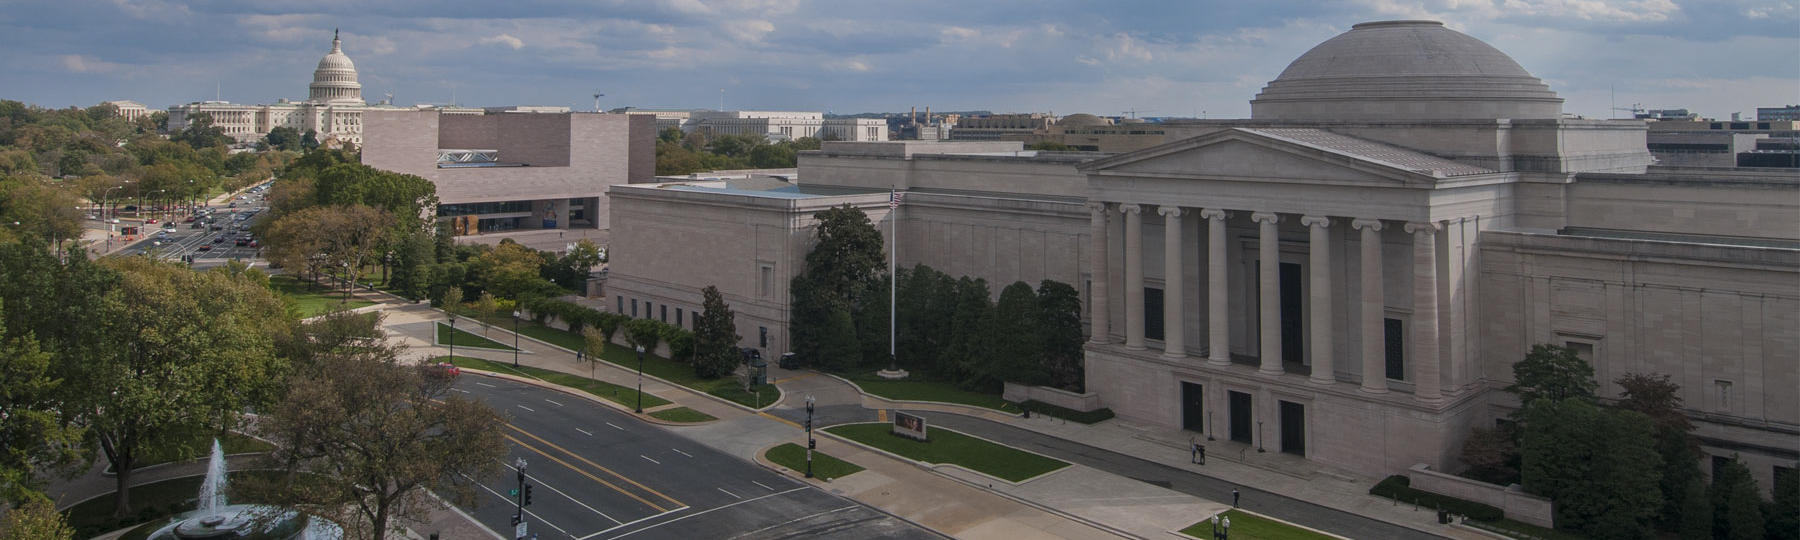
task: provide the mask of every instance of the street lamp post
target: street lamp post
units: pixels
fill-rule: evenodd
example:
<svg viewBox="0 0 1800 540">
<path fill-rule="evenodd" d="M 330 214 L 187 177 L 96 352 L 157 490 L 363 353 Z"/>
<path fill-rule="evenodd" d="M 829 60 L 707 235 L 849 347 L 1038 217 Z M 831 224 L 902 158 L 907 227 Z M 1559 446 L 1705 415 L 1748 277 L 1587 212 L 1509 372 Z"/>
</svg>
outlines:
<svg viewBox="0 0 1800 540">
<path fill-rule="evenodd" d="M 110 198 L 110 191 L 121 188 L 132 181 L 126 180 L 119 185 L 104 190 L 101 200 L 101 208 L 98 214 L 106 228 L 108 233 L 107 240 L 107 248 L 110 252 L 114 229 L 113 223 L 107 219 L 107 210 L 109 206 L 107 202 Z M 112 216 L 115 220 L 117 210 L 113 208 Z"/>
<path fill-rule="evenodd" d="M 446 312 L 449 320 L 451 330 L 449 338 L 449 349 L 450 357 L 449 361 L 454 362 L 454 344 L 456 335 L 455 330 L 455 323 L 456 321 L 454 312 L 446 308 Z"/>
<path fill-rule="evenodd" d="M 513 332 L 515 336 L 514 357 L 514 368 L 519 368 L 519 341 L 518 324 L 520 316 L 520 312 L 515 310 L 512 314 L 513 318 Z"/>
<path fill-rule="evenodd" d="M 1263 423 L 1265 422 L 1259 420 L 1257 423 L 1257 450 L 1260 454 L 1265 452 L 1263 445 Z"/>
<path fill-rule="evenodd" d="M 807 466 L 805 474 L 805 478 L 813 478 L 813 450 L 816 445 L 816 441 L 813 437 L 812 431 L 813 425 L 813 417 L 815 409 L 815 398 L 811 395 L 807 395 L 805 399 L 805 406 L 807 414 L 806 425 L 805 424 L 808 439 L 807 450 Z"/>
<path fill-rule="evenodd" d="M 643 365 L 645 349 L 642 345 L 637 345 L 635 349 L 638 361 L 637 388 L 637 397 L 635 411 L 637 413 L 643 413 L 642 400 L 642 381 Z"/>
</svg>

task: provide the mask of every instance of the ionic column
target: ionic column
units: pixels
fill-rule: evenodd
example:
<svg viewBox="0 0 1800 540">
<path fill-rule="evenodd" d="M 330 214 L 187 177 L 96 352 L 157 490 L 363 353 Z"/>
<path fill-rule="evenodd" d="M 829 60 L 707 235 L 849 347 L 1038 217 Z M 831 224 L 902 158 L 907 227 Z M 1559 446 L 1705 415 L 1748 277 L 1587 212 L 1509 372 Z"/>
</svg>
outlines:
<svg viewBox="0 0 1800 540">
<path fill-rule="evenodd" d="M 1126 349 L 1131 350 L 1144 350 L 1144 306 L 1142 244 L 1142 225 L 1141 206 L 1137 204 L 1121 204 L 1120 208 L 1126 218 L 1125 271 L 1125 299 Z"/>
<path fill-rule="evenodd" d="M 1226 257 L 1226 219 L 1228 215 L 1223 209 L 1210 208 L 1200 211 L 1200 217 L 1207 220 L 1208 228 L 1208 322 L 1209 329 L 1208 350 L 1208 363 L 1216 365 L 1230 365 L 1228 295 L 1228 281 Z"/>
<path fill-rule="evenodd" d="M 1406 231 L 1414 235 L 1413 305 L 1412 355 L 1416 379 L 1414 397 L 1421 401 L 1433 402 L 1441 399 L 1440 366 L 1437 315 L 1436 233 L 1439 225 L 1431 222 L 1409 222 L 1405 227 Z"/>
<path fill-rule="evenodd" d="M 1309 258 L 1311 288 L 1310 327 L 1312 371 L 1309 381 L 1320 384 L 1335 384 L 1332 321 L 1331 269 L 1328 228 L 1331 222 L 1327 216 L 1302 216 L 1301 223 L 1309 228 Z"/>
<path fill-rule="evenodd" d="M 1105 344 L 1110 342 L 1109 305 L 1109 276 L 1108 267 L 1110 263 L 1108 229 L 1108 205 L 1104 203 L 1090 203 L 1091 221 L 1090 292 L 1091 342 L 1098 344 Z"/>
<path fill-rule="evenodd" d="M 1163 310 L 1165 347 L 1163 357 L 1186 358 L 1184 313 L 1185 303 L 1183 291 L 1184 261 L 1181 236 L 1183 208 L 1175 206 L 1162 206 L 1157 211 L 1165 219 L 1165 281 Z"/>
<path fill-rule="evenodd" d="M 1387 393 L 1388 389 L 1385 373 L 1385 334 L 1384 323 L 1385 307 L 1382 242 L 1380 232 L 1383 226 L 1379 219 L 1356 219 L 1351 222 L 1353 227 L 1360 230 L 1361 273 L 1361 353 L 1362 359 L 1361 390 L 1371 393 Z"/>
<path fill-rule="evenodd" d="M 1278 232 L 1279 214 L 1267 212 L 1254 212 L 1250 218 L 1259 225 L 1259 282 L 1260 298 L 1259 302 L 1260 322 L 1260 373 L 1271 375 L 1283 374 L 1280 326 L 1280 306 Z"/>
</svg>

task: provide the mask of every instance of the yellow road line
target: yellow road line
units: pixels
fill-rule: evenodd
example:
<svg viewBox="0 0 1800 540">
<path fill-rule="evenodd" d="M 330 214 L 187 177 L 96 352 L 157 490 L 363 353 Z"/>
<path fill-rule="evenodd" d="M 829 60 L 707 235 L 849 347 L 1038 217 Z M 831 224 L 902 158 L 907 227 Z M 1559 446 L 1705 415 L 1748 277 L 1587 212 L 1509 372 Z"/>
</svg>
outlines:
<svg viewBox="0 0 1800 540">
<path fill-rule="evenodd" d="M 772 384 L 778 384 L 791 381 L 808 378 L 809 377 L 817 376 L 818 372 L 813 372 L 774 381 Z"/>
<path fill-rule="evenodd" d="M 610 474 L 645 491 L 656 495 L 678 506 L 686 506 L 685 504 L 667 495 L 648 487 L 612 470 L 591 461 L 573 452 L 562 448 L 516 426 L 509 423 L 508 427 L 543 444 L 569 455 L 580 461 Z M 659 510 L 668 511 L 659 507 Z"/>
<path fill-rule="evenodd" d="M 509 435 L 502 435 L 508 440 L 526 449 L 539 454 L 547 458 L 597 482 L 647 505 L 661 512 L 666 512 L 666 509 L 641 497 L 575 466 Z"/>
<path fill-rule="evenodd" d="M 787 424 L 796 428 L 800 428 L 804 429 L 804 426 L 792 421 L 764 412 L 757 413 L 761 416 Z"/>
</svg>

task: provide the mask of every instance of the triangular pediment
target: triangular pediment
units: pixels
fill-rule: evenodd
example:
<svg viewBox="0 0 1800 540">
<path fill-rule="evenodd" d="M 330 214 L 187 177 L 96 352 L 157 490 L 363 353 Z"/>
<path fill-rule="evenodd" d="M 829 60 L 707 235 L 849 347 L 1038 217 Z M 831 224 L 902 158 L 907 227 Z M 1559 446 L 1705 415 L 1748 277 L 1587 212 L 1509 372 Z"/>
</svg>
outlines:
<svg viewBox="0 0 1800 540">
<path fill-rule="evenodd" d="M 1287 130 L 1278 136 L 1249 129 L 1230 129 L 1083 164 L 1083 172 L 1105 176 L 1129 176 L 1250 181 L 1264 180 L 1297 183 L 1368 185 L 1389 187 L 1430 186 L 1444 175 L 1437 168 L 1465 175 L 1489 172 L 1392 146 L 1313 130 Z"/>
</svg>

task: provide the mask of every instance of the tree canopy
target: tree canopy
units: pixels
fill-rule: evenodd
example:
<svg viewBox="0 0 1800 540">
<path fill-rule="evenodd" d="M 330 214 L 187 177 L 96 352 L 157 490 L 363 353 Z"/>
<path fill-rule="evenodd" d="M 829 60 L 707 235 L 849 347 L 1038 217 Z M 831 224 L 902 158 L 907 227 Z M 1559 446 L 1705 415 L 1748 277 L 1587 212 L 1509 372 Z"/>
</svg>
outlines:
<svg viewBox="0 0 1800 540">
<path fill-rule="evenodd" d="M 696 375 L 709 379 L 722 377 L 731 374 L 741 362 L 737 344 L 741 338 L 736 332 L 734 313 L 717 288 L 710 285 L 702 289 L 703 301 L 703 310 L 699 315 L 694 327 L 694 364 Z"/>
</svg>

